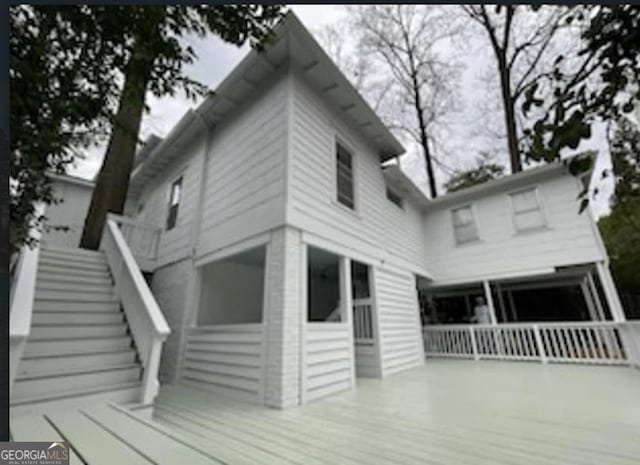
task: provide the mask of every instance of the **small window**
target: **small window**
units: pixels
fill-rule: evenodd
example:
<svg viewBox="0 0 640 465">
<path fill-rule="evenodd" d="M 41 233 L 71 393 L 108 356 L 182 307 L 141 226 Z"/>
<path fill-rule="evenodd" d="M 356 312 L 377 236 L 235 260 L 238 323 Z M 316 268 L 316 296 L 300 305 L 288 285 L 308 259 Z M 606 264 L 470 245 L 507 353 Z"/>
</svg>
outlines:
<svg viewBox="0 0 640 465">
<path fill-rule="evenodd" d="M 452 216 L 455 239 L 457 244 L 467 243 L 479 239 L 475 223 L 471 206 L 463 206 L 452 211 Z"/>
<path fill-rule="evenodd" d="M 510 195 L 513 209 L 514 223 L 517 231 L 524 231 L 542 228 L 545 224 L 537 193 L 535 188 L 533 188 Z"/>
<path fill-rule="evenodd" d="M 389 200 L 400 208 L 402 209 L 403 207 L 403 198 L 388 188 L 386 188 L 386 196 L 388 200 Z"/>
<path fill-rule="evenodd" d="M 352 154 L 340 144 L 336 142 L 337 184 L 337 201 L 351 209 L 355 209 L 354 196 Z"/>
<path fill-rule="evenodd" d="M 172 184 L 171 188 L 168 213 L 167 219 L 166 230 L 170 230 L 176 225 L 179 205 L 181 197 L 182 185 L 182 177 L 180 177 Z"/>
</svg>

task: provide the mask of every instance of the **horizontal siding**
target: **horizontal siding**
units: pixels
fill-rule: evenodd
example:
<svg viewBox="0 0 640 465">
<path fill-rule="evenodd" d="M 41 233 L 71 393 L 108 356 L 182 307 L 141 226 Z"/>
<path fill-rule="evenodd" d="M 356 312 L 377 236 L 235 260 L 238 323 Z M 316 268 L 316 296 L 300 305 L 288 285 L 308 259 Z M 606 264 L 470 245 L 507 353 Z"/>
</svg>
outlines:
<svg viewBox="0 0 640 465">
<path fill-rule="evenodd" d="M 351 372 L 352 368 L 349 331 L 349 326 L 345 323 L 307 323 L 305 327 L 305 363 L 304 372 L 305 400 L 310 401 L 333 394 L 351 387 Z"/>
<path fill-rule="evenodd" d="M 198 140 L 185 149 L 185 154 L 175 160 L 147 185 L 138 199 L 138 205 L 145 205 L 139 215 L 134 211 L 134 217 L 140 222 L 157 227 L 161 229 L 156 266 L 160 267 L 165 264 L 177 261 L 190 255 L 190 247 L 196 210 L 197 200 L 201 174 L 202 159 L 204 152 L 204 140 Z M 175 227 L 168 231 L 165 229 L 171 185 L 181 174 L 183 178 L 181 198 Z"/>
<path fill-rule="evenodd" d="M 440 282 L 472 280 L 493 275 L 505 274 L 571 264 L 591 262 L 604 259 L 603 254 L 593 230 L 588 212 L 578 213 L 579 203 L 576 199 L 578 193 L 577 180 L 569 175 L 537 184 L 548 226 L 546 230 L 521 234 L 516 234 L 513 223 L 510 199 L 507 192 L 484 197 L 474 201 L 473 206 L 480 238 L 479 242 L 456 246 L 453 234 L 450 210 L 458 206 L 427 213 L 425 219 L 426 243 L 426 261 L 434 272 L 436 284 Z"/>
<path fill-rule="evenodd" d="M 217 392 L 260 404 L 263 381 L 263 324 L 247 324 L 245 325 L 222 325 L 191 328 L 188 332 L 181 368 L 181 383 Z"/>
<path fill-rule="evenodd" d="M 380 373 L 379 365 L 377 359 L 377 350 L 375 345 L 364 345 L 356 344 L 355 351 L 356 373 L 357 377 L 366 377 L 368 378 L 379 377 Z"/>
<path fill-rule="evenodd" d="M 383 376 L 420 365 L 424 362 L 424 358 L 419 321 L 415 280 L 413 275 L 406 273 L 401 273 L 382 268 L 375 268 L 376 301 L 378 311 L 382 366 Z"/>
<path fill-rule="evenodd" d="M 353 130 L 347 123 L 323 102 L 321 97 L 301 80 L 295 79 L 291 127 L 291 160 L 289 221 L 294 225 L 340 244 L 346 245 L 364 253 L 375 254 L 374 258 L 383 258 L 400 263 L 409 263 L 413 269 L 424 269 L 424 258 L 425 254 L 422 215 L 409 201 L 405 202 L 405 209 L 400 209 L 386 198 L 384 181 L 378 157 L 358 132 Z M 337 204 L 334 176 L 336 131 L 354 152 L 355 195 L 357 208 L 356 214 Z"/>
<path fill-rule="evenodd" d="M 198 250 L 199 254 L 207 253 L 239 240 L 262 232 L 284 223 L 285 197 L 285 165 L 288 129 L 287 118 L 287 102 L 288 80 L 280 78 L 274 83 L 267 83 L 257 93 L 252 103 L 244 108 L 215 134 L 210 148 L 203 205 L 203 213 Z"/>
</svg>

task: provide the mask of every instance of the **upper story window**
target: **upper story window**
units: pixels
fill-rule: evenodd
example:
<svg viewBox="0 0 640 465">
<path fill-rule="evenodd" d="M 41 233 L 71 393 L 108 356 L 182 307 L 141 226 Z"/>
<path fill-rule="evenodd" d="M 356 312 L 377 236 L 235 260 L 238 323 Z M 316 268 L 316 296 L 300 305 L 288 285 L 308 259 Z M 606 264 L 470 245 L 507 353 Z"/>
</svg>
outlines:
<svg viewBox="0 0 640 465">
<path fill-rule="evenodd" d="M 536 188 L 532 188 L 515 193 L 510 194 L 514 218 L 514 223 L 517 231 L 524 231 L 541 228 L 545 226 L 545 222 L 538 196 Z"/>
<path fill-rule="evenodd" d="M 169 205 L 166 226 L 166 230 L 171 230 L 176 224 L 179 206 L 181 198 L 182 186 L 182 176 L 175 181 L 174 181 L 171 187 Z"/>
<path fill-rule="evenodd" d="M 469 205 L 452 210 L 452 219 L 455 239 L 457 244 L 461 244 L 473 241 L 479 238 L 471 206 Z"/>
<path fill-rule="evenodd" d="M 389 200 L 400 208 L 402 209 L 403 207 L 403 198 L 399 195 L 387 187 L 386 190 L 386 196 L 388 200 Z"/>
<path fill-rule="evenodd" d="M 337 142 L 336 143 L 336 159 L 337 193 L 337 198 L 338 202 L 351 209 L 355 209 L 354 194 L 353 169 L 353 156 L 344 146 Z"/>
</svg>

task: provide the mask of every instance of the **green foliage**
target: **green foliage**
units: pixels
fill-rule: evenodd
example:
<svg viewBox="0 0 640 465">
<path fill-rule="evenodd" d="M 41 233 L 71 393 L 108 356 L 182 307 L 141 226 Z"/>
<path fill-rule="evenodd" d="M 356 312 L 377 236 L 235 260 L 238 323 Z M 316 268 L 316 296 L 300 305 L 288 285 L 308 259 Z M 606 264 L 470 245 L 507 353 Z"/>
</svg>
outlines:
<svg viewBox="0 0 640 465">
<path fill-rule="evenodd" d="M 212 33 L 233 44 L 240 45 L 248 41 L 258 48 L 267 37 L 270 29 L 281 16 L 281 5 L 144 5 L 83 5 L 63 6 L 21 5 L 10 7 L 10 114 L 11 136 L 10 198 L 11 244 L 14 249 L 29 241 L 27 235 L 30 226 L 41 228 L 45 217 L 35 215 L 34 204 L 39 201 L 48 204 L 55 201 L 46 171 L 61 173 L 77 158 L 77 153 L 108 134 L 114 124 L 113 115 L 120 98 L 122 78 L 126 74 L 142 79 L 144 89 L 157 96 L 172 95 L 181 88 L 191 99 L 208 91 L 206 86 L 189 78 L 184 72 L 184 66 L 197 59 L 195 51 L 182 40 L 185 35 L 201 36 Z"/>
<path fill-rule="evenodd" d="M 564 149 L 575 149 L 582 141 L 591 137 L 591 127 L 594 122 L 613 120 L 626 113 L 633 111 L 633 102 L 640 97 L 640 7 L 632 5 L 592 5 L 567 7 L 573 12 L 565 19 L 568 25 L 581 28 L 582 46 L 576 59 L 569 63 L 564 55 L 560 54 L 555 58 L 554 71 L 541 76 L 527 89 L 522 107 L 525 114 L 535 108 L 543 111 L 531 130 L 525 131 L 527 157 L 535 160 L 551 161 L 558 158 Z"/>
<path fill-rule="evenodd" d="M 476 160 L 477 166 L 471 169 L 457 172 L 447 181 L 444 186 L 447 192 L 454 192 L 465 188 L 484 183 L 491 180 L 499 178 L 503 175 L 505 170 L 503 166 L 489 162 L 490 156 L 483 152 Z"/>
</svg>

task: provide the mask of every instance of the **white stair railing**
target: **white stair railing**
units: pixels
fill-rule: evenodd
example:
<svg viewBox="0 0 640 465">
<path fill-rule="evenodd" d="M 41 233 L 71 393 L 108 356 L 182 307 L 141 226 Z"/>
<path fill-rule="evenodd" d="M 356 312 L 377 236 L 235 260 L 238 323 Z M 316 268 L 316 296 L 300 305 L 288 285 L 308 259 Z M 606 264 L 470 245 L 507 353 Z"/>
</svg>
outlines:
<svg viewBox="0 0 640 465">
<path fill-rule="evenodd" d="M 30 237 L 38 242 L 34 248 L 23 246 L 20 252 L 11 283 L 10 292 L 10 355 L 9 388 L 11 392 L 28 336 L 30 333 L 36 282 L 39 254 L 39 241 L 41 237 L 41 232 L 35 228 L 30 231 Z M 44 205 L 37 205 L 34 214 L 40 216 L 44 211 Z"/>
<path fill-rule="evenodd" d="M 621 322 L 600 321 L 595 322 L 524 323 L 520 324 L 478 325 L 442 325 L 426 326 L 423 329 L 426 356 L 461 358 L 532 361 L 566 363 L 624 365 L 640 366 L 640 322 L 636 321 Z"/>
<path fill-rule="evenodd" d="M 152 402 L 159 390 L 158 372 L 163 343 L 171 331 L 138 266 L 114 218 L 108 217 L 103 233 L 101 247 L 104 251 L 114 280 L 116 294 L 121 301 L 135 343 L 139 352 L 144 370 L 141 397 L 141 402 L 146 404 Z"/>
<path fill-rule="evenodd" d="M 134 256 L 140 264 L 152 264 L 156 260 L 162 229 L 152 225 L 141 223 L 132 218 L 109 213 L 108 217 L 116 222 L 129 248 Z"/>
</svg>

